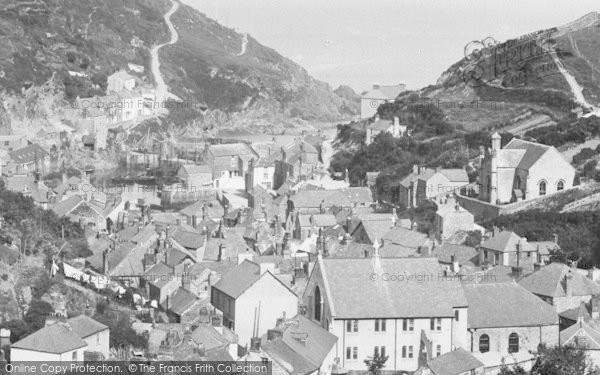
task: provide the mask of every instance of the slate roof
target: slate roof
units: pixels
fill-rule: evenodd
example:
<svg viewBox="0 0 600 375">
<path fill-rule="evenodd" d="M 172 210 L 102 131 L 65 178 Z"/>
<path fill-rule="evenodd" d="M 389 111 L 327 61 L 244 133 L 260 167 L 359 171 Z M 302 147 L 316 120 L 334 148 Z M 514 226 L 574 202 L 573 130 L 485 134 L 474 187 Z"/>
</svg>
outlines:
<svg viewBox="0 0 600 375">
<path fill-rule="evenodd" d="M 383 132 L 388 131 L 389 128 L 393 126 L 393 121 L 381 119 L 379 119 L 372 123 L 372 124 L 368 125 L 368 128 L 374 130 Z"/>
<path fill-rule="evenodd" d="M 151 284 L 159 288 L 163 287 L 175 279 L 176 275 L 175 274 L 174 269 L 162 262 L 156 264 L 150 268 L 145 272 L 143 277 Z"/>
<path fill-rule="evenodd" d="M 551 263 L 519 281 L 519 284 L 531 292 L 538 295 L 550 297 L 562 297 L 566 296 L 566 289 L 565 276 L 570 273 L 572 276 L 572 296 L 583 296 L 600 294 L 600 285 L 577 272 L 572 271 L 570 267 L 561 263 Z"/>
<path fill-rule="evenodd" d="M 384 85 L 386 86 L 381 86 L 377 89 L 373 89 L 362 95 L 363 98 L 368 99 L 379 99 L 392 100 L 396 98 L 399 94 L 405 90 L 405 85 Z"/>
<path fill-rule="evenodd" d="M 423 246 L 427 243 L 428 237 L 426 234 L 412 230 L 397 226 L 388 230 L 383 236 L 384 244 L 385 246 L 388 242 L 393 244 L 402 246 L 404 247 L 417 249 L 418 247 Z"/>
<path fill-rule="evenodd" d="M 467 173 L 465 169 L 440 169 L 439 172 L 440 173 L 444 176 L 450 181 L 455 182 L 465 182 L 467 185 L 469 181 Z"/>
<path fill-rule="evenodd" d="M 57 203 L 50 208 L 57 216 L 62 217 L 67 215 L 84 202 L 84 198 L 79 195 L 74 195 L 62 201 Z"/>
<path fill-rule="evenodd" d="M 208 152 L 217 157 L 231 156 L 246 155 L 253 155 L 258 156 L 254 150 L 248 144 L 244 143 L 231 143 L 229 144 L 223 144 L 213 145 L 209 146 Z"/>
<path fill-rule="evenodd" d="M 32 144 L 17 150 L 11 151 L 8 153 L 12 160 L 18 163 L 22 164 L 34 162 L 36 159 L 40 160 L 48 155 L 47 151 L 37 144 Z"/>
<path fill-rule="evenodd" d="M 464 349 L 460 348 L 444 354 L 428 361 L 428 366 L 434 375 L 459 375 L 477 369 L 482 368 L 484 364 Z"/>
<path fill-rule="evenodd" d="M 195 232 L 184 231 L 182 230 L 178 230 L 171 235 L 171 239 L 180 245 L 185 248 L 192 249 L 196 249 L 202 247 L 206 238 L 206 235 Z"/>
<path fill-rule="evenodd" d="M 515 233 L 510 231 L 503 231 L 486 240 L 481 244 L 481 248 L 493 250 L 503 252 L 516 252 L 517 248 L 517 244 L 521 241 L 522 248 L 521 251 L 535 251 L 536 249 L 531 244 L 527 242 Z"/>
<path fill-rule="evenodd" d="M 323 201 L 325 208 L 333 206 L 345 207 L 353 205 L 355 203 L 360 204 L 364 203 L 369 204 L 373 203 L 373 198 L 371 190 L 365 187 L 354 187 L 350 188 L 333 190 L 317 190 L 307 191 L 309 190 L 300 191 L 289 198 L 293 202 L 296 209 L 301 208 L 318 208 Z"/>
<path fill-rule="evenodd" d="M 478 252 L 476 248 L 464 245 L 451 244 L 447 243 L 443 243 L 442 245 L 436 246 L 432 254 L 437 257 L 440 262 L 447 263 L 451 263 L 451 256 L 455 254 L 455 259 L 462 265 L 471 263 L 472 264 L 477 264 L 479 256 Z"/>
<path fill-rule="evenodd" d="M 11 345 L 11 348 L 17 348 L 27 350 L 42 352 L 59 354 L 64 353 L 88 346 L 86 342 L 74 332 L 61 323 L 57 323 L 42 328 Z"/>
<path fill-rule="evenodd" d="M 553 307 L 514 282 L 507 283 L 491 283 L 467 284 L 463 286 L 468 303 L 468 328 L 483 328 L 520 327 L 553 325 L 558 324 L 558 316 Z"/>
<path fill-rule="evenodd" d="M 201 324 L 193 331 L 190 337 L 192 341 L 198 345 L 203 345 L 206 350 L 211 350 L 216 348 L 223 347 L 231 343 L 237 343 L 237 339 L 235 334 L 228 329 L 223 326 L 223 334 L 221 334 L 210 324 Z"/>
<path fill-rule="evenodd" d="M 237 259 L 238 254 L 245 252 L 248 247 L 246 242 L 240 235 L 233 231 L 230 230 L 225 232 L 225 238 L 211 238 L 207 241 L 202 260 L 207 261 L 218 261 L 219 246 L 223 244 L 222 251 L 221 260 L 233 260 Z"/>
<path fill-rule="evenodd" d="M 400 185 L 409 188 L 411 182 L 415 182 L 419 180 L 427 181 L 437 173 L 439 173 L 446 177 L 449 181 L 454 182 L 463 182 L 468 185 L 468 175 L 464 169 L 442 169 L 422 168 L 419 174 L 412 173 L 407 176 L 400 181 Z"/>
<path fill-rule="evenodd" d="M 600 350 L 600 332 L 595 329 L 587 323 L 583 321 L 578 321 L 577 323 L 561 331 L 559 335 L 559 341 L 560 345 L 572 344 L 577 347 L 594 350 Z"/>
<path fill-rule="evenodd" d="M 468 306 L 460 282 L 450 282 L 437 277 L 443 271 L 436 258 L 381 258 L 378 265 L 374 258 L 348 259 L 318 258 L 318 264 L 326 281 L 325 292 L 333 315 L 339 319 L 405 318 L 454 317 L 454 307 Z M 407 279 L 412 275 L 408 281 L 396 282 L 382 280 L 384 274 L 391 275 L 407 275 Z M 377 280 L 373 281 L 373 275 L 377 275 Z"/>
<path fill-rule="evenodd" d="M 299 215 L 299 219 L 300 225 L 304 227 L 309 226 L 314 226 L 310 222 L 311 216 L 315 227 L 329 227 L 337 225 L 337 222 L 335 216 L 331 214 L 316 214 L 312 215 L 308 214 L 302 214 L 304 215 Z"/>
<path fill-rule="evenodd" d="M 212 174 L 212 172 L 209 166 L 207 165 L 186 164 L 181 166 L 181 167 L 188 175 L 205 174 Z"/>
<path fill-rule="evenodd" d="M 180 287 L 170 298 L 170 306 L 169 310 L 179 316 L 180 316 L 197 303 L 201 302 L 194 294 Z"/>
<path fill-rule="evenodd" d="M 292 319 L 288 323 L 292 323 L 286 326 L 282 333 L 282 337 L 272 341 L 266 341 L 266 337 L 263 337 L 262 349 L 281 365 L 291 365 L 294 369 L 289 373 L 298 374 L 309 374 L 319 369 L 321 365 L 338 340 L 337 337 L 313 322 L 300 315 Z M 299 335 L 306 335 L 306 342 L 302 343 L 294 336 Z"/>
<path fill-rule="evenodd" d="M 94 334 L 108 329 L 107 326 L 83 314 L 67 320 L 67 323 L 72 329 L 79 337 L 84 338 Z"/>
<path fill-rule="evenodd" d="M 504 148 L 503 150 L 523 150 L 525 151 L 522 157 L 517 166 L 517 168 L 522 169 L 529 169 L 553 146 L 549 146 L 537 143 L 521 140 L 522 139 L 513 138 Z"/>
<path fill-rule="evenodd" d="M 213 287 L 220 290 L 224 293 L 233 298 L 237 298 L 241 295 L 261 277 L 260 272 L 260 266 L 257 264 L 249 261 L 245 261 L 223 276 Z"/>
</svg>

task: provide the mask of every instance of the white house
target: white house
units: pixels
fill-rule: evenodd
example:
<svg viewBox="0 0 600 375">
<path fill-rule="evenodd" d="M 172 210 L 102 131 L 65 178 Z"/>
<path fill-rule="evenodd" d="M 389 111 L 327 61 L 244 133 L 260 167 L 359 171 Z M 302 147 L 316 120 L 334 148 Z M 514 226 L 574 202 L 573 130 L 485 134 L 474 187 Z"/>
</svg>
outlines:
<svg viewBox="0 0 600 375">
<path fill-rule="evenodd" d="M 372 143 L 374 139 L 378 134 L 387 132 L 392 136 L 396 138 L 400 137 L 406 134 L 407 130 L 407 125 L 401 124 L 398 117 L 394 117 L 393 121 L 381 119 L 376 115 L 374 122 L 366 126 L 366 133 L 365 144 L 368 145 Z"/>
<path fill-rule="evenodd" d="M 479 199 L 495 204 L 503 204 L 523 200 L 527 200 L 554 193 L 563 190 L 572 188 L 576 171 L 554 147 L 514 138 L 501 149 L 501 136 L 496 132 L 492 136 L 491 148 L 482 157 L 480 180 Z"/>
<path fill-rule="evenodd" d="M 125 90 L 131 91 L 135 86 L 135 77 L 131 75 L 124 70 L 120 70 L 110 75 L 107 79 L 107 92 L 117 92 Z"/>
<path fill-rule="evenodd" d="M 223 314 L 223 325 L 233 330 L 238 336 L 239 344 L 243 346 L 248 345 L 252 337 L 259 337 L 266 333 L 268 329 L 276 326 L 277 320 L 285 316 L 290 317 L 297 315 L 298 309 L 298 296 L 274 276 L 274 263 L 256 263 L 246 260 L 222 277 L 211 289 L 211 304 Z"/>
<path fill-rule="evenodd" d="M 383 85 L 374 84 L 372 90 L 369 91 L 363 94 L 361 98 L 361 119 L 366 119 L 371 117 L 376 113 L 379 106 L 384 103 L 393 102 L 401 92 L 405 91 L 406 87 L 406 84 L 390 85 L 383 86 Z"/>
<path fill-rule="evenodd" d="M 416 207 L 425 200 L 451 195 L 462 187 L 470 184 L 466 170 L 460 169 L 425 168 L 417 165 L 413 165 L 413 172 L 401 180 L 399 184 L 399 197 L 400 203 L 406 207 Z"/>
<path fill-rule="evenodd" d="M 68 320 L 48 325 L 11 345 L 11 363 L 16 363 L 33 361 L 56 362 L 84 362 L 84 352 L 92 352 L 101 353 L 105 358 L 109 358 L 109 331 L 108 327 L 86 316 L 79 316 Z"/>
<path fill-rule="evenodd" d="M 318 257 L 310 276 L 302 299 L 306 310 L 306 316 L 338 337 L 336 348 L 336 357 L 340 358 L 340 366 L 348 370 L 365 370 L 364 360 L 377 353 L 389 356 L 385 369 L 392 371 L 417 371 L 420 353 L 427 353 L 428 358 L 437 357 L 452 350 L 454 346 L 464 346 L 468 342 L 467 331 L 467 302 L 459 282 L 446 280 L 441 267 L 435 258 L 383 258 L 375 251 L 372 258 L 335 259 Z"/>
</svg>

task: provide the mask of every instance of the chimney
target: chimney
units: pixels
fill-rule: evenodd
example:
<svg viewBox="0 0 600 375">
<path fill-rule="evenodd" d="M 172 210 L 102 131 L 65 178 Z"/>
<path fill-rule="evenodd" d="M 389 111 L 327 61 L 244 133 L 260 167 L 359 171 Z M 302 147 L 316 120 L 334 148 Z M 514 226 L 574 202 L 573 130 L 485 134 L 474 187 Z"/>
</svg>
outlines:
<svg viewBox="0 0 600 375">
<path fill-rule="evenodd" d="M 496 152 L 496 153 L 500 150 L 501 146 L 501 136 L 497 133 L 499 132 L 495 132 L 492 136 L 492 152 Z"/>
<path fill-rule="evenodd" d="M 269 342 L 272 341 L 276 340 L 283 337 L 283 332 L 279 329 L 269 329 L 267 332 L 267 339 Z"/>
<path fill-rule="evenodd" d="M 189 291 L 190 290 L 191 278 L 189 272 L 189 268 L 190 268 L 188 264 L 185 264 L 184 267 L 184 271 L 182 277 L 182 288 Z"/>
<path fill-rule="evenodd" d="M 253 352 L 260 352 L 261 346 L 261 341 L 260 337 L 252 337 L 251 340 L 250 347 L 250 351 Z"/>
<path fill-rule="evenodd" d="M 600 296 L 594 296 L 591 301 L 591 315 L 592 319 L 596 320 L 600 320 Z"/>
<path fill-rule="evenodd" d="M 225 246 L 221 243 L 220 243 L 218 248 L 218 252 L 217 261 L 221 262 L 223 257 L 223 250 Z"/>
<path fill-rule="evenodd" d="M 458 261 L 456 258 L 455 254 L 452 254 L 451 256 L 452 268 L 452 272 L 454 273 L 458 273 L 460 270 L 460 266 Z"/>
<path fill-rule="evenodd" d="M 223 333 L 223 329 L 221 317 L 217 315 L 213 315 L 211 318 L 211 324 L 214 329 L 222 335 Z"/>
<path fill-rule="evenodd" d="M 419 175 L 420 171 L 420 167 L 419 166 L 415 164 L 412 169 L 412 173 L 416 175 Z"/>
<path fill-rule="evenodd" d="M 202 219 L 203 221 L 207 219 L 208 214 L 207 213 L 207 208 L 205 202 L 202 206 Z"/>
<path fill-rule="evenodd" d="M 103 252 L 103 268 L 102 270 L 105 275 L 108 275 L 109 271 L 109 262 L 108 249 L 105 249 Z"/>
<path fill-rule="evenodd" d="M 573 278 L 572 270 L 570 268 L 564 278 L 565 287 L 564 287 L 566 295 L 568 298 L 572 297 L 573 291 L 573 282 L 572 278 Z"/>
</svg>

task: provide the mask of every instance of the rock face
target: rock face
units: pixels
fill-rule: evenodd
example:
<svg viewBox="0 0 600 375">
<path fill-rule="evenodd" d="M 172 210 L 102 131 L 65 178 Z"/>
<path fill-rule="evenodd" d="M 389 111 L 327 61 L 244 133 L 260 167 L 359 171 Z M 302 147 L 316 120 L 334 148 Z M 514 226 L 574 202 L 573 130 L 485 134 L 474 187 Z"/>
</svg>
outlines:
<svg viewBox="0 0 600 375">
<path fill-rule="evenodd" d="M 169 0 L 62 0 L 15 2 L 11 0 L 0 0 L 0 85 L 9 95 L 19 95 L 30 87 L 45 84 L 52 77 L 64 87 L 57 87 L 67 100 L 104 94 L 106 76 L 130 63 L 144 66 L 145 72 L 137 76 L 151 84 L 153 79 L 150 69 L 150 47 L 169 40 L 172 36 L 162 16 L 172 7 Z M 171 18 L 179 37 L 176 44 L 166 46 L 160 50 L 160 71 L 171 92 L 184 101 L 197 103 L 204 108 L 229 112 L 264 111 L 280 116 L 305 120 L 334 121 L 350 117 L 357 112 L 357 104 L 335 94 L 327 84 L 314 79 L 303 68 L 269 48 L 263 46 L 247 34 L 241 35 L 221 25 L 186 5 L 181 5 Z"/>
</svg>

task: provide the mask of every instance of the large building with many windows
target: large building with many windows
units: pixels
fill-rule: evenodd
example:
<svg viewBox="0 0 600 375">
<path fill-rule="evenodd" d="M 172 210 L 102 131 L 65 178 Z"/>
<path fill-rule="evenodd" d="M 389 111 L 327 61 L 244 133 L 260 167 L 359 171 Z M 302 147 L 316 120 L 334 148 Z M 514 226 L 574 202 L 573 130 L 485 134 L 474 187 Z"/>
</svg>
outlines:
<svg viewBox="0 0 600 375">
<path fill-rule="evenodd" d="M 381 258 L 376 250 L 371 258 L 337 259 L 319 257 L 311 273 L 303 298 L 303 303 L 306 307 L 306 316 L 338 337 L 336 353 L 342 367 L 348 370 L 364 370 L 364 360 L 376 354 L 389 356 L 385 370 L 415 372 L 419 367 L 420 353 L 431 359 L 451 351 L 454 347 L 467 345 L 467 302 L 459 281 L 447 279 L 436 258 Z"/>
</svg>

